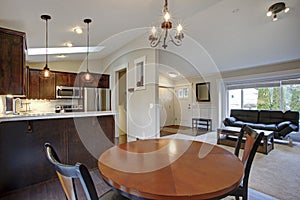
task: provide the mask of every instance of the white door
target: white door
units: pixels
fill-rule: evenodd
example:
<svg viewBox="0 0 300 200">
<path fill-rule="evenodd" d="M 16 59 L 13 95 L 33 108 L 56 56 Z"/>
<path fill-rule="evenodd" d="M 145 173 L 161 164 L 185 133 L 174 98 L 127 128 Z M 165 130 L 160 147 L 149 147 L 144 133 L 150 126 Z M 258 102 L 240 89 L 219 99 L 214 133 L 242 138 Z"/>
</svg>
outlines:
<svg viewBox="0 0 300 200">
<path fill-rule="evenodd" d="M 178 125 L 190 127 L 192 126 L 192 86 L 190 85 L 185 85 L 181 86 L 176 86 L 175 89 L 176 98 L 174 99 L 175 117 L 175 124 Z"/>
<path fill-rule="evenodd" d="M 159 105 L 160 111 L 160 127 L 174 125 L 174 89 L 172 88 L 167 88 L 159 87 L 159 101 L 160 107 Z"/>
</svg>

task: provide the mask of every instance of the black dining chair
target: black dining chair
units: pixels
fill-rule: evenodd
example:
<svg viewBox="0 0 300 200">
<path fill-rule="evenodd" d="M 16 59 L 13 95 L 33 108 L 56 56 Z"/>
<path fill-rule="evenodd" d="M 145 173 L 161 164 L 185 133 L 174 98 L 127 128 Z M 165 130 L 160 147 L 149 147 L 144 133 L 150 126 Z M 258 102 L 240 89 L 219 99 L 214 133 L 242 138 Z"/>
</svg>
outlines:
<svg viewBox="0 0 300 200">
<path fill-rule="evenodd" d="M 74 165 L 70 165 L 62 164 L 55 151 L 53 147 L 49 143 L 45 143 L 44 145 L 46 153 L 48 159 L 55 169 L 66 196 L 66 200 L 78 200 L 77 192 L 74 179 L 79 179 L 85 194 L 86 198 L 89 200 L 128 200 L 128 198 L 124 197 L 116 191 L 112 189 L 108 191 L 99 197 L 98 197 L 93 180 L 87 168 L 84 164 L 78 163 Z"/>
<path fill-rule="evenodd" d="M 240 134 L 237 141 L 235 149 L 235 155 L 239 158 L 239 154 L 243 140 L 244 136 L 246 139 L 244 145 L 244 150 L 242 158 L 242 161 L 244 165 L 244 175 L 243 180 L 239 187 L 227 194 L 226 196 L 235 196 L 236 200 L 240 197 L 242 197 L 242 199 L 247 200 L 248 198 L 248 183 L 250 172 L 251 166 L 256 153 L 257 149 L 261 142 L 262 138 L 265 134 L 263 132 L 259 133 L 259 134 L 247 125 L 244 125 L 241 129 Z"/>
</svg>

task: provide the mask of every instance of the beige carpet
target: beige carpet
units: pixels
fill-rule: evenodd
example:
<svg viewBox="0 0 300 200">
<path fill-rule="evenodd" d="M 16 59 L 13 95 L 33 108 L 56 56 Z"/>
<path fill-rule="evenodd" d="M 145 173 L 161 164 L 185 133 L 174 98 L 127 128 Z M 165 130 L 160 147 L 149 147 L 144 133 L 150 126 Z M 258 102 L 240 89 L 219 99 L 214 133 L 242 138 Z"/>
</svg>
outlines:
<svg viewBox="0 0 300 200">
<path fill-rule="evenodd" d="M 288 200 L 296 200 L 300 199 L 300 143 L 295 142 L 292 148 L 286 144 L 275 143 L 275 149 L 273 150 L 267 155 L 261 153 L 257 153 L 253 163 L 249 180 L 249 187 L 256 191 L 269 195 L 275 199 Z M 195 137 L 181 134 L 177 134 L 165 137 L 174 137 L 178 138 L 195 140 L 200 141 L 204 141 L 209 143 L 216 144 L 217 138 L 216 132 L 211 132 L 206 134 L 200 135 Z M 232 152 L 234 151 L 234 148 L 222 145 L 219 145 Z M 250 200 L 260 198 L 253 197 L 249 196 Z M 234 199 L 232 198 L 225 198 L 228 199 Z"/>
</svg>

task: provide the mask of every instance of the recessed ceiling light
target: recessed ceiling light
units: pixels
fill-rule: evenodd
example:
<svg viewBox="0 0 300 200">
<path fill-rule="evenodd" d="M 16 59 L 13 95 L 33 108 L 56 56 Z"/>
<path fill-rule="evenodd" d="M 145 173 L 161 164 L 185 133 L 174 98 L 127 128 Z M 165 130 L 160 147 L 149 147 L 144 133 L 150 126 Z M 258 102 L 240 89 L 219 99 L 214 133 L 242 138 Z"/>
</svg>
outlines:
<svg viewBox="0 0 300 200">
<path fill-rule="evenodd" d="M 48 48 L 48 54 L 67 54 L 82 53 L 86 53 L 87 51 L 87 47 L 59 47 L 55 48 Z M 44 55 L 46 51 L 46 48 L 29 48 L 28 51 L 28 55 L 32 56 L 33 55 Z M 90 47 L 89 48 L 89 52 L 99 52 L 106 47 L 102 46 L 94 46 Z"/>
<path fill-rule="evenodd" d="M 65 58 L 67 56 L 63 55 L 58 55 L 55 57 L 60 58 Z"/>
<path fill-rule="evenodd" d="M 170 72 L 168 73 L 169 77 L 174 78 L 178 76 L 178 74 L 174 72 Z"/>
<path fill-rule="evenodd" d="M 83 29 L 81 27 L 77 26 L 78 27 L 74 27 L 73 30 L 74 32 L 78 34 L 82 34 L 83 33 Z"/>
<path fill-rule="evenodd" d="M 70 42 L 66 42 L 65 41 L 64 46 L 71 47 L 74 45 Z"/>
</svg>

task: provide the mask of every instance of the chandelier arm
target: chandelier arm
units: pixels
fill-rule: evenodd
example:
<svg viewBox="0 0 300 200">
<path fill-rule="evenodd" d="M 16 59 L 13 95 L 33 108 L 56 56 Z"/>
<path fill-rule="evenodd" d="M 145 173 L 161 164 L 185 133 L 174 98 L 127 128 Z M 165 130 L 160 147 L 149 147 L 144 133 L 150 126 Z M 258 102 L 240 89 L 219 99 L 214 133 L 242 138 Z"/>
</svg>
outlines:
<svg viewBox="0 0 300 200">
<path fill-rule="evenodd" d="M 151 47 L 157 47 L 158 45 L 161 41 L 162 33 L 161 33 L 157 39 L 157 37 L 153 37 L 150 39 L 149 40 L 151 41 L 150 44 Z"/>
<path fill-rule="evenodd" d="M 181 46 L 182 42 L 182 40 L 180 39 L 175 39 L 177 38 L 174 39 L 170 33 L 170 40 L 173 44 L 177 46 Z"/>
</svg>

